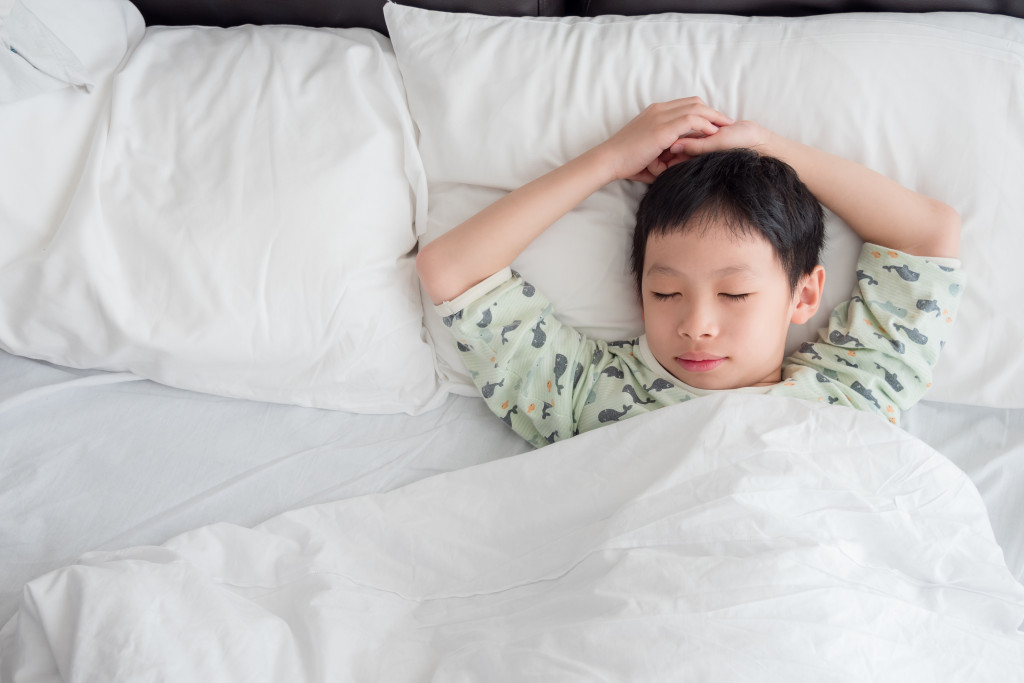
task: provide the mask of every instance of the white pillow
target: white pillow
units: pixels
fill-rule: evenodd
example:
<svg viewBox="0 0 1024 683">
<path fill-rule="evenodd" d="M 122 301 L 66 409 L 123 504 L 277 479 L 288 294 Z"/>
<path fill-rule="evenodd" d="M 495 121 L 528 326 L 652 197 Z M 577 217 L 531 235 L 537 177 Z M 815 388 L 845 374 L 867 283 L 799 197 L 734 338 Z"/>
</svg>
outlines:
<svg viewBox="0 0 1024 683">
<path fill-rule="evenodd" d="M 444 399 L 422 324 L 423 313 L 412 255 L 425 203 L 425 181 L 391 43 L 374 31 L 245 26 L 229 30 L 197 27 L 150 28 L 112 84 L 108 111 L 96 123 L 93 144 L 69 207 L 35 244 L 0 264 L 0 343 L 7 351 L 70 366 L 125 370 L 171 385 L 224 395 L 370 413 L 422 411 Z M 31 129 L 32 144 L 47 147 L 47 129 Z"/>
<path fill-rule="evenodd" d="M 84 66 L 69 48 L 20 0 L 3 0 L 0 4 L 0 103 L 7 103 L 34 96 L 38 94 L 71 86 L 91 91 L 93 83 Z"/>
<path fill-rule="evenodd" d="M 62 43 L 79 59 L 94 85 L 90 92 L 77 88 L 65 87 L 0 105 L 0 251 L 0 267 L 32 250 L 42 249 L 66 210 L 78 183 L 99 117 L 104 116 L 109 104 L 110 84 L 118 66 L 143 36 L 144 26 L 141 14 L 129 0 L 20 0 L 22 4 Z"/>
<path fill-rule="evenodd" d="M 90 92 L 110 75 L 143 33 L 142 15 L 130 0 L 0 0 L 0 103 L 16 102 L 50 92 L 73 88 L 81 93 Z"/>
<path fill-rule="evenodd" d="M 947 346 L 928 399 L 1024 409 L 1024 323 L 1016 312 L 1024 293 L 1019 257 L 1024 251 L 1024 231 L 1018 228 L 1024 209 L 1024 20 L 980 14 L 856 14 L 788 19 L 666 14 L 643 17 L 516 19 L 442 13 L 388 3 L 385 12 L 417 126 L 431 197 L 426 243 L 498 197 L 603 141 L 650 103 L 696 94 L 726 115 L 757 120 L 776 132 L 862 163 L 958 209 L 965 223 L 961 256 L 970 278 L 953 338 Z M 601 338 L 624 338 L 642 329 L 627 264 L 634 209 L 645 187 L 623 180 L 594 195 L 545 234 L 513 265 L 550 296 L 561 318 Z M 824 308 L 814 320 L 790 334 L 789 349 L 814 336 L 832 306 L 850 296 L 859 241 L 849 228 L 830 216 L 824 261 L 828 274 Z M 444 326 L 427 316 L 442 370 L 450 380 L 469 384 Z"/>
</svg>

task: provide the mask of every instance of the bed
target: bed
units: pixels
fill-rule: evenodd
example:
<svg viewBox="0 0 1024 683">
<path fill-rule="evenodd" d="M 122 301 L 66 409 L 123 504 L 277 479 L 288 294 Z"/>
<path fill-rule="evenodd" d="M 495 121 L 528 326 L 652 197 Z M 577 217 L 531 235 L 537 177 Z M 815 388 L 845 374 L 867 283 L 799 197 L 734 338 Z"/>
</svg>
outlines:
<svg viewBox="0 0 1024 683">
<path fill-rule="evenodd" d="M 15 0 L 0 4 L 0 232 L 0 681 L 402 681 L 549 680 L 1024 681 L 1024 364 L 1018 308 L 1024 289 L 1016 255 L 1024 251 L 1024 6 L 1019 2 L 707 2 L 676 0 L 350 2 L 322 3 Z M 863 163 L 956 207 L 964 222 L 962 260 L 969 277 L 959 318 L 928 395 L 895 427 L 872 415 L 790 399 L 726 394 L 681 404 L 534 450 L 487 410 L 459 361 L 457 347 L 417 285 L 415 250 L 491 201 L 606 138 L 649 102 L 693 94 L 720 109 Z M 641 330 L 625 260 L 639 185 L 624 180 L 594 194 L 529 248 L 516 263 L 572 324 L 601 339 L 622 339 Z M 826 305 L 849 297 L 859 242 L 848 227 L 828 216 Z M 794 349 L 822 324 L 825 311 L 788 341 Z"/>
</svg>

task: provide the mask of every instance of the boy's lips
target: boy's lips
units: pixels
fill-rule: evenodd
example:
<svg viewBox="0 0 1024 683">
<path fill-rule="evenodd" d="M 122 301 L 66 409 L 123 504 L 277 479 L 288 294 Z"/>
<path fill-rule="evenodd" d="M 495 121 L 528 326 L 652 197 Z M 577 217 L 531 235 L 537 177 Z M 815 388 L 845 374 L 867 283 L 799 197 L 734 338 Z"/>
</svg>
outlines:
<svg viewBox="0 0 1024 683">
<path fill-rule="evenodd" d="M 685 354 L 674 359 L 688 372 L 707 372 L 716 368 L 724 362 L 727 358 L 704 354 Z"/>
</svg>

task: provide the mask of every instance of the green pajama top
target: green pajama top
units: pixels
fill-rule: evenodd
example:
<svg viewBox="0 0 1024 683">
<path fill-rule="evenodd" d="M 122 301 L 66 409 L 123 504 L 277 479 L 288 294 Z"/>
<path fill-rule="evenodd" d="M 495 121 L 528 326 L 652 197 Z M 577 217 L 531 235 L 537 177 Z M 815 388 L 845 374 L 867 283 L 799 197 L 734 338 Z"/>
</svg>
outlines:
<svg viewBox="0 0 1024 683">
<path fill-rule="evenodd" d="M 527 441 L 538 447 L 616 421 L 714 392 L 685 385 L 655 361 L 644 336 L 621 342 L 597 341 L 558 321 L 547 298 L 510 269 L 504 269 L 454 300 L 435 307 L 452 333 L 462 359 L 489 408 Z M 737 389 L 839 404 L 873 412 L 898 425 L 901 412 L 916 403 L 932 382 L 932 371 L 952 326 L 965 280 L 958 260 L 920 257 L 865 243 L 857 263 L 857 282 L 852 297 L 832 310 L 828 327 L 819 330 L 817 342 L 805 343 L 782 363 L 782 381 L 769 387 Z"/>
</svg>

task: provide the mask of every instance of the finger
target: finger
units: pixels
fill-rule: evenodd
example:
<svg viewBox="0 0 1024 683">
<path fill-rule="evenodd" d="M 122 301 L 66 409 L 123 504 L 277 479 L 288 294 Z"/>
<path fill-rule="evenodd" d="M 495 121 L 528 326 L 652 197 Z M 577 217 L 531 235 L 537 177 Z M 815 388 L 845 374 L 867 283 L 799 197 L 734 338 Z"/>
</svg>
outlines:
<svg viewBox="0 0 1024 683">
<path fill-rule="evenodd" d="M 686 155 L 676 155 L 672 159 L 668 161 L 666 169 L 690 160 L 694 158 Z"/>
<path fill-rule="evenodd" d="M 681 138 L 694 136 L 701 137 L 713 135 L 718 132 L 719 127 L 704 117 L 690 113 L 670 118 L 661 122 L 657 130 L 662 144 L 668 149 L 673 144 Z"/>
<path fill-rule="evenodd" d="M 663 132 L 676 131 L 676 136 L 688 134 L 694 131 L 706 135 L 711 135 L 718 131 L 719 127 L 733 124 L 734 120 L 720 113 L 704 104 L 697 98 L 686 98 L 684 99 L 651 104 L 637 119 L 646 118 L 661 128 Z"/>
<path fill-rule="evenodd" d="M 699 137 L 712 135 L 718 132 L 719 128 L 714 122 L 707 117 L 695 114 L 688 114 L 681 123 L 681 127 L 690 126 L 689 130 L 680 136 L 681 138 L 698 136 Z"/>
<path fill-rule="evenodd" d="M 691 158 L 695 157 L 712 150 L 714 146 L 711 141 L 711 137 L 697 138 L 689 137 L 691 138 L 680 138 L 671 146 L 669 150 L 673 155 Z"/>
<path fill-rule="evenodd" d="M 670 150 L 665 150 L 658 156 L 657 160 L 663 163 L 667 163 L 671 159 L 672 159 L 674 155 Z"/>
<path fill-rule="evenodd" d="M 677 155 L 683 152 L 686 148 L 686 144 L 683 140 L 690 139 L 695 139 L 697 136 L 689 135 L 679 137 L 674 143 L 673 143 L 667 151 L 673 155 Z"/>
<path fill-rule="evenodd" d="M 708 118 L 719 127 L 724 127 L 736 123 L 735 119 L 712 109 L 713 115 Z"/>
<path fill-rule="evenodd" d="M 669 153 L 662 157 L 662 161 L 668 168 L 682 162 L 687 161 L 693 158 L 691 155 L 680 152 L 675 152 L 673 153 Z"/>
<path fill-rule="evenodd" d="M 669 101 L 667 104 L 678 107 L 679 106 L 702 105 L 706 106 L 705 102 L 700 96 L 688 96 L 690 97 L 679 98 Z"/>
<path fill-rule="evenodd" d="M 701 116 L 718 126 L 730 125 L 736 122 L 733 118 L 726 115 L 711 107 L 706 104 L 698 97 L 675 100 L 665 103 L 665 108 L 666 112 L 675 114 L 683 112 L 683 111 Z"/>
<path fill-rule="evenodd" d="M 641 172 L 628 177 L 628 179 L 643 182 L 649 184 L 653 183 L 656 178 L 669 168 L 680 163 L 690 160 L 692 157 L 682 154 L 672 154 L 666 151 Z"/>
<path fill-rule="evenodd" d="M 648 165 L 646 170 L 655 178 L 663 172 L 667 168 L 667 164 L 659 157 L 653 161 Z"/>
<path fill-rule="evenodd" d="M 655 176 L 651 172 L 646 169 L 627 178 L 629 180 L 637 181 L 642 182 L 646 184 L 650 184 L 654 182 Z"/>
</svg>

